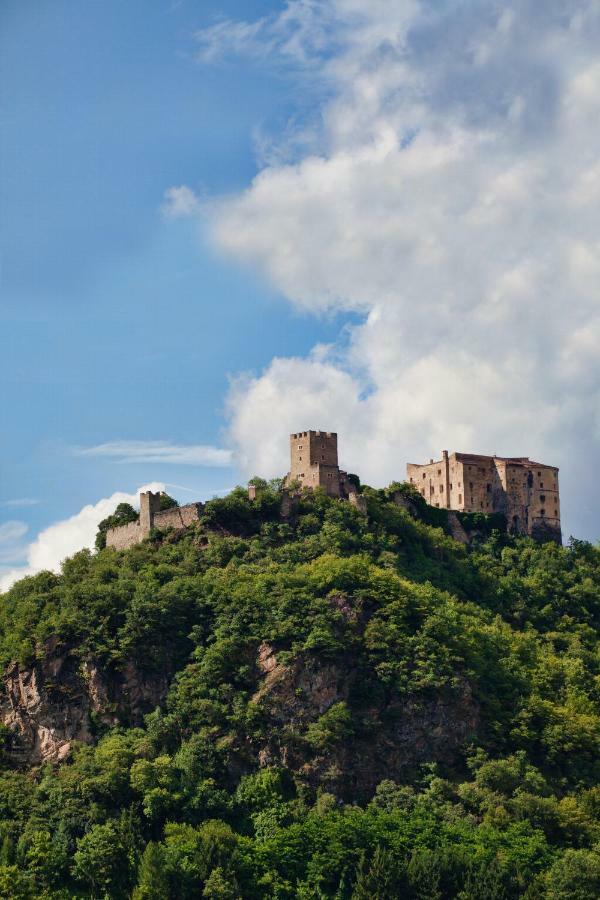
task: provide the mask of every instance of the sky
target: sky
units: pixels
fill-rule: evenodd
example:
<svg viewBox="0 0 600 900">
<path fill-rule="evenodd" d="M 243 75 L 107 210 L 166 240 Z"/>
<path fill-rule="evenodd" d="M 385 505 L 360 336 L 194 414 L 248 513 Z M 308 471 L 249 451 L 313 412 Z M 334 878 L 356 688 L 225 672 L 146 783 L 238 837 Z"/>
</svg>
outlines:
<svg viewBox="0 0 600 900">
<path fill-rule="evenodd" d="M 442 449 L 529 456 L 559 466 L 564 534 L 596 541 L 600 535 L 600 481 L 595 472 L 600 441 L 600 130 L 600 5 L 599 1 L 385 0 L 201 0 L 4 1 L 0 10 L 0 409 L 0 589 L 92 543 L 97 523 L 123 498 L 134 502 L 141 486 L 163 486 L 181 502 L 210 498 L 255 475 L 285 474 L 289 431 L 317 428 L 338 431 L 342 464 L 376 487 L 404 477 L 406 462 L 438 457 Z"/>
</svg>

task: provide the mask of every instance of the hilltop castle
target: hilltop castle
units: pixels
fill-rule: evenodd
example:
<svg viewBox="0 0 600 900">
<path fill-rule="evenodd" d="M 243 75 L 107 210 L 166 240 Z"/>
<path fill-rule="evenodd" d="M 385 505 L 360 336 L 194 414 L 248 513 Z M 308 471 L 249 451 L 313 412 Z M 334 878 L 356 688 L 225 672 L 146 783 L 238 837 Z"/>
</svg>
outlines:
<svg viewBox="0 0 600 900">
<path fill-rule="evenodd" d="M 407 477 L 430 505 L 456 511 L 474 513 L 501 513 L 506 517 L 508 529 L 513 533 L 561 541 L 560 511 L 558 477 L 558 468 L 533 461 L 526 457 L 504 457 L 457 453 L 449 454 L 444 449 L 441 460 L 431 460 L 426 464 L 407 464 Z"/>
<path fill-rule="evenodd" d="M 561 542 L 558 468 L 532 461 L 525 457 L 511 458 L 442 452 L 441 460 L 407 465 L 408 480 L 430 505 L 458 512 L 493 514 L 500 513 L 506 517 L 507 526 L 512 533 Z M 311 430 L 290 434 L 290 470 L 284 479 L 282 512 L 290 507 L 290 500 L 297 488 L 322 489 L 331 497 L 347 501 L 366 514 L 366 501 L 358 489 L 358 480 L 339 468 L 337 433 Z M 137 521 L 108 529 L 105 544 L 116 549 L 125 549 L 146 539 L 153 529 L 184 528 L 201 518 L 203 503 L 194 503 L 161 511 L 161 494 L 148 491 L 140 494 L 140 513 Z M 256 489 L 251 484 L 248 498 L 255 499 Z"/>
</svg>

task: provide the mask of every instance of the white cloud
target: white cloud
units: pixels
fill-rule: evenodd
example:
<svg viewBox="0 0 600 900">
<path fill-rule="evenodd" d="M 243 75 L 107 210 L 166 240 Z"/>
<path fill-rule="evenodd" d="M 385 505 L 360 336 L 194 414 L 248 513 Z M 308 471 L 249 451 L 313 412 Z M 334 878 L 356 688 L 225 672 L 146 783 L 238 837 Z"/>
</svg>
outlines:
<svg viewBox="0 0 600 900">
<path fill-rule="evenodd" d="M 36 499 L 32 498 L 28 498 L 17 498 L 8 500 L 0 501 L 0 507 L 11 508 L 29 507 L 31 506 L 38 505 L 40 501 Z"/>
<path fill-rule="evenodd" d="M 140 492 L 149 490 L 156 491 L 164 490 L 164 484 L 155 482 L 140 487 L 133 493 L 118 492 L 93 504 L 86 505 L 76 514 L 52 525 L 40 532 L 34 541 L 22 548 L 21 555 L 26 564 L 0 572 L 0 592 L 5 591 L 20 578 L 45 570 L 59 572 L 62 560 L 83 548 L 93 548 L 98 525 L 101 520 L 112 514 L 119 503 L 126 502 L 137 506 Z M 24 523 L 10 522 L 0 527 L 0 554 L 2 549 L 3 536 L 12 541 L 22 538 L 27 529 Z"/>
<path fill-rule="evenodd" d="M 186 185 L 169 187 L 165 192 L 162 208 L 163 214 L 169 218 L 186 218 L 194 215 L 200 210 L 200 200 L 193 190 Z"/>
<path fill-rule="evenodd" d="M 351 457 L 349 465 L 377 483 L 402 475 L 407 456 L 419 460 L 445 448 L 537 456 L 562 467 L 563 507 L 569 524 L 580 533 L 597 536 L 600 489 L 579 477 L 597 458 L 600 427 L 600 355 L 597 351 L 599 206 L 600 110 L 600 5 L 594 0 L 565 0 L 559 4 L 491 2 L 468 5 L 350 0 L 324 0 L 320 3 L 290 2 L 283 16 L 261 21 L 260 26 L 212 34 L 213 49 L 205 58 L 249 47 L 257 59 L 257 42 L 282 65 L 290 56 L 328 90 L 315 93 L 320 121 L 310 152 L 263 168 L 245 192 L 212 206 L 216 243 L 234 258 L 258 268 L 291 303 L 318 314 L 329 309 L 364 313 L 364 322 L 351 328 L 351 339 L 316 358 L 273 361 L 261 375 L 235 381 L 229 400 L 232 439 L 246 459 L 246 470 L 272 474 L 286 470 L 286 447 L 280 431 L 316 427 L 338 430 Z"/>
<path fill-rule="evenodd" d="M 122 441 L 118 440 L 87 448 L 79 448 L 75 450 L 76 454 L 82 456 L 107 457 L 119 463 L 164 463 L 184 465 L 225 467 L 232 464 L 232 454 L 230 450 L 215 447 L 208 445 L 175 445 L 168 442 L 154 441 Z"/>
</svg>

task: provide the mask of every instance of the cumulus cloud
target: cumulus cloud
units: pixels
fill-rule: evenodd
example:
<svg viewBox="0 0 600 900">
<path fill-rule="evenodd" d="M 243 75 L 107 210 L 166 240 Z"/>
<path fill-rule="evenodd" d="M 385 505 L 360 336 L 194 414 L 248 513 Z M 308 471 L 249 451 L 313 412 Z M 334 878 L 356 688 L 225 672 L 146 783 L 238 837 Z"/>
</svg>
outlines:
<svg viewBox="0 0 600 900">
<path fill-rule="evenodd" d="M 286 62 L 292 33 L 296 39 L 295 66 L 304 61 L 311 78 L 328 86 L 318 97 L 318 122 L 311 151 L 265 167 L 242 194 L 222 199 L 213 210 L 213 231 L 217 244 L 234 258 L 258 268 L 290 302 L 317 315 L 331 309 L 362 314 L 363 320 L 339 346 L 304 359 L 275 360 L 259 375 L 236 380 L 228 397 L 232 439 L 245 457 L 247 470 L 273 474 L 287 466 L 281 428 L 325 427 L 342 431 L 351 466 L 376 483 L 403 475 L 405 460 L 426 458 L 443 448 L 537 456 L 561 466 L 567 528 L 597 537 L 600 489 L 581 478 L 597 456 L 600 433 L 600 356 L 598 352 L 600 195 L 600 5 L 594 0 L 499 2 L 459 5 L 446 3 L 325 0 L 318 4 L 289 2 L 283 15 L 237 31 L 235 40 L 204 33 L 213 48 L 205 59 L 263 41 L 267 52 Z"/>
<path fill-rule="evenodd" d="M 0 592 L 5 591 L 20 578 L 45 570 L 59 572 L 62 560 L 83 548 L 93 548 L 98 525 L 101 520 L 112 514 L 119 503 L 126 502 L 137 506 L 139 493 L 147 490 L 158 491 L 164 490 L 164 484 L 155 482 L 138 488 L 134 493 L 118 492 L 93 504 L 86 505 L 76 514 L 52 525 L 40 532 L 34 541 L 22 547 L 19 557 L 25 564 L 0 572 Z M 3 543 L 15 542 L 23 537 L 27 529 L 23 522 L 10 522 L 0 526 L 0 562 L 2 562 L 2 553 Z"/>
<path fill-rule="evenodd" d="M 124 441 L 118 440 L 86 448 L 76 448 L 75 453 L 80 456 L 107 457 L 118 463 L 164 463 L 184 465 L 224 467 L 232 464 L 232 454 L 230 450 L 215 447 L 208 445 L 175 445 L 168 442 L 156 441 Z"/>
</svg>

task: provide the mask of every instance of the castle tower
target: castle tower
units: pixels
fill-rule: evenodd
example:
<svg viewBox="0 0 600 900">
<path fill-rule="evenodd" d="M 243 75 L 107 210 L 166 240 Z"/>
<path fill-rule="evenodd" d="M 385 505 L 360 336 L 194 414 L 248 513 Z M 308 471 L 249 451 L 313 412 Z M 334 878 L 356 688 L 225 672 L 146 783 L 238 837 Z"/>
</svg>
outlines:
<svg viewBox="0 0 600 900">
<path fill-rule="evenodd" d="M 287 478 L 287 483 L 298 482 L 303 486 L 312 488 L 321 487 L 331 496 L 340 497 L 342 493 L 342 479 L 338 463 L 337 433 L 314 430 L 301 432 L 290 434 L 290 471 Z"/>
<path fill-rule="evenodd" d="M 140 493 L 140 514 L 139 521 L 141 532 L 144 537 L 148 535 L 153 527 L 155 514 L 160 511 L 160 501 L 161 493 L 149 491 Z"/>
</svg>

